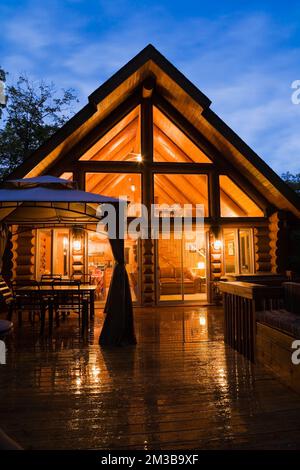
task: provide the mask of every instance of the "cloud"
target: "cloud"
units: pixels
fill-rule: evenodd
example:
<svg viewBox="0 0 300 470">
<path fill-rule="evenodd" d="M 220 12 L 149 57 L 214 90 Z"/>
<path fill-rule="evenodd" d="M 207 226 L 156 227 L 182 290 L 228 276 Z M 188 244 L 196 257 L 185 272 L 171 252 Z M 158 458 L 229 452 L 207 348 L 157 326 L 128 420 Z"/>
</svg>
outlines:
<svg viewBox="0 0 300 470">
<path fill-rule="evenodd" d="M 291 22 L 288 26 L 279 23 L 266 13 L 215 15 L 213 19 L 203 16 L 200 9 L 198 14 L 179 16 L 161 5 L 152 4 L 145 7 L 125 0 L 114 2 L 97 1 L 86 3 L 79 0 L 70 0 L 66 2 L 48 1 L 41 7 L 39 2 L 24 0 L 24 8 L 14 11 L 2 23 L 5 33 L 5 42 L 1 48 L 6 51 L 3 65 L 14 73 L 25 69 L 36 78 L 47 78 L 62 87 L 73 87 L 78 90 L 82 104 L 86 103 L 87 95 L 150 42 L 154 44 L 168 58 L 213 101 L 212 108 L 256 151 L 278 172 L 291 171 L 300 172 L 300 147 L 298 136 L 300 117 L 300 106 L 292 105 L 290 83 L 299 77 L 297 69 L 300 59 L 300 51 L 293 43 L 295 27 Z"/>
</svg>

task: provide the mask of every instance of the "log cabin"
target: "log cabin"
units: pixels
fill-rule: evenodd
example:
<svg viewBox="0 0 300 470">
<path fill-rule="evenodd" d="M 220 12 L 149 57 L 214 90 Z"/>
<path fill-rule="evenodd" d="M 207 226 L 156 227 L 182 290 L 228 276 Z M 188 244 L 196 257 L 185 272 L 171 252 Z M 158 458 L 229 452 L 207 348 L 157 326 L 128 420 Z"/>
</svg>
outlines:
<svg viewBox="0 0 300 470">
<path fill-rule="evenodd" d="M 75 181 L 79 189 L 115 197 L 126 195 L 131 202 L 142 203 L 150 209 L 151 204 L 202 204 L 204 208 L 204 237 L 198 246 L 176 236 L 175 229 L 169 239 L 125 240 L 125 256 L 134 302 L 143 306 L 165 303 L 192 303 L 215 302 L 218 297 L 217 283 L 221 278 L 274 277 L 296 267 L 293 264 L 297 247 L 293 247 L 291 233 L 299 226 L 300 210 L 300 198 L 250 147 L 211 110 L 211 101 L 156 49 L 150 44 L 89 96 L 87 104 L 56 133 L 17 168 L 11 178 L 34 177 L 47 174 Z M 97 284 L 98 300 L 105 300 L 113 266 L 113 259 L 108 242 L 100 238 L 95 230 L 88 230 L 84 227 L 50 227 L 38 228 L 19 227 L 10 237 L 3 272 L 9 278 L 38 279 L 44 274 L 60 273 L 64 276 L 90 276 Z"/>
</svg>

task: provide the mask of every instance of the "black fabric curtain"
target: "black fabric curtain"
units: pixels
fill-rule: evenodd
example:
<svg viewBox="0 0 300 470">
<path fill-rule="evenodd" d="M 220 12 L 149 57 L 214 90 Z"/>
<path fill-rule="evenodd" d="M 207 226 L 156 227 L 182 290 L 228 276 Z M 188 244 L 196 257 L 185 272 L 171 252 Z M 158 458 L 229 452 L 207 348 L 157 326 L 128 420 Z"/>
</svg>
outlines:
<svg viewBox="0 0 300 470">
<path fill-rule="evenodd" d="M 125 265 L 124 252 L 124 239 L 110 239 L 110 243 L 115 261 L 115 265 L 104 310 L 106 316 L 99 340 L 99 344 L 105 346 L 119 346 L 132 345 L 136 344 L 136 340 L 134 328 L 132 300 L 131 295 L 128 276 Z"/>
</svg>

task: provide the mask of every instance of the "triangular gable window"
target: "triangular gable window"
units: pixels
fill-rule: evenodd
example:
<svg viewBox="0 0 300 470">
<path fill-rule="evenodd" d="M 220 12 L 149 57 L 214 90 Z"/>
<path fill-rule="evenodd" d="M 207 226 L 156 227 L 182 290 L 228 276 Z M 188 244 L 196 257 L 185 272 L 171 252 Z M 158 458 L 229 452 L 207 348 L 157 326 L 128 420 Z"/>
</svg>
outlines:
<svg viewBox="0 0 300 470">
<path fill-rule="evenodd" d="M 154 161 L 158 162 L 175 163 L 212 163 L 210 159 L 171 121 L 157 108 L 153 107 L 153 117 L 154 153 Z"/>
<path fill-rule="evenodd" d="M 111 129 L 80 158 L 80 160 L 107 161 L 139 161 L 140 155 L 140 106 L 138 106 L 122 119 Z"/>
<path fill-rule="evenodd" d="M 250 197 L 241 189 L 227 176 L 221 174 L 220 179 L 220 193 L 221 213 L 221 217 L 263 217 L 264 213 Z"/>
</svg>

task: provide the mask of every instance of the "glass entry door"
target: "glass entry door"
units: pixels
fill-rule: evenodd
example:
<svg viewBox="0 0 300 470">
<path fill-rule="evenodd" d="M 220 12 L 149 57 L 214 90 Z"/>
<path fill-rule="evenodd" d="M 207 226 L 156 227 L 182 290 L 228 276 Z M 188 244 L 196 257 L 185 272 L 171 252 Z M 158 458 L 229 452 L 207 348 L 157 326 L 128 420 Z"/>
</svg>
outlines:
<svg viewBox="0 0 300 470">
<path fill-rule="evenodd" d="M 108 292 L 114 266 L 114 259 L 108 238 L 104 238 L 98 232 L 88 232 L 87 246 L 86 271 L 91 277 L 91 282 L 97 286 L 96 293 L 96 299 L 105 302 Z M 140 245 L 139 240 L 126 239 L 124 249 L 126 270 L 127 270 L 133 303 L 134 302 L 140 303 L 140 264 L 139 260 L 140 256 Z"/>
<path fill-rule="evenodd" d="M 224 255 L 224 266 L 226 274 L 250 274 L 254 272 L 253 240 L 252 229 L 247 228 L 243 229 L 229 228 L 231 229 L 223 229 Z"/>
<path fill-rule="evenodd" d="M 40 280 L 43 274 L 60 274 L 64 277 L 68 277 L 70 274 L 70 234 L 69 229 L 37 229 L 37 247 L 36 272 L 36 276 L 37 280 Z"/>
<path fill-rule="evenodd" d="M 207 299 L 206 292 L 206 252 L 205 239 L 201 240 L 194 240 L 189 233 L 177 235 L 172 232 L 168 239 L 160 238 L 157 242 L 157 297 L 159 302 L 205 301 Z"/>
</svg>

